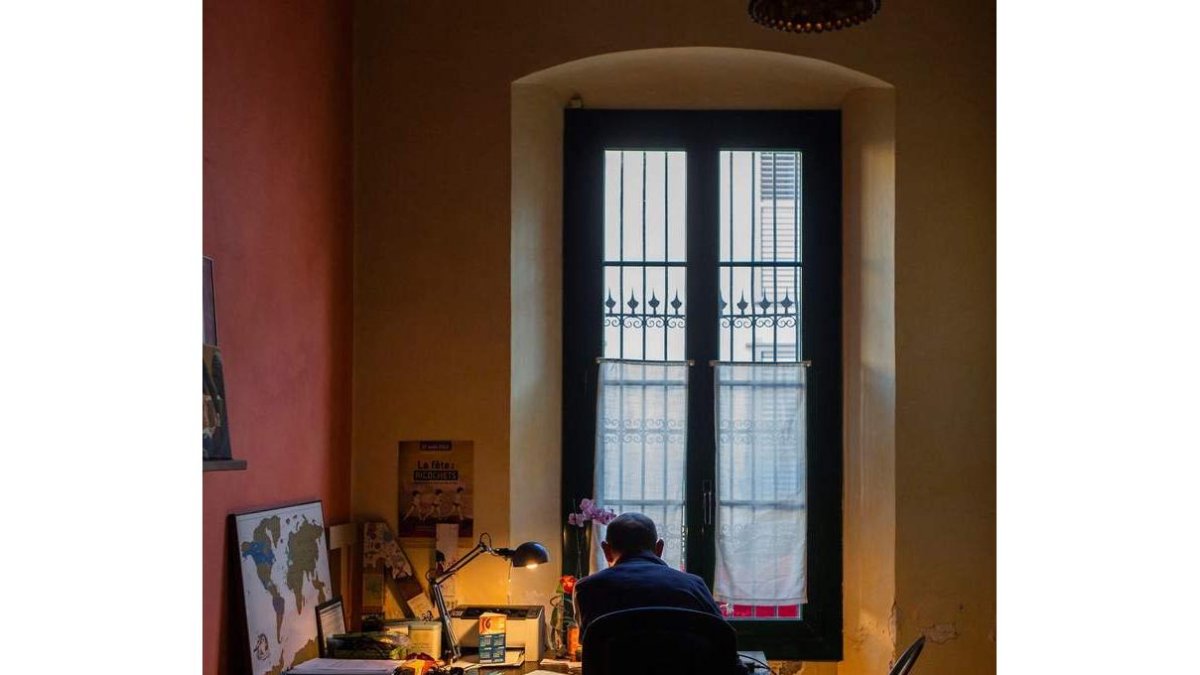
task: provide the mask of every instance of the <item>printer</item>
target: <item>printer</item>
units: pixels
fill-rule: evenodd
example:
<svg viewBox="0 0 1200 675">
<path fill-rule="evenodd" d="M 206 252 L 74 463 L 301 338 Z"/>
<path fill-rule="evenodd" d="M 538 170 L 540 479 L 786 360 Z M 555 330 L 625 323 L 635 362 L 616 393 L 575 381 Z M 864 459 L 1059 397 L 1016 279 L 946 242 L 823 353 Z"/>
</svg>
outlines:
<svg viewBox="0 0 1200 675">
<path fill-rule="evenodd" d="M 506 615 L 506 648 L 511 649 L 523 649 L 525 661 L 541 662 L 547 644 L 544 610 L 542 605 L 505 605 L 495 606 L 473 605 L 459 605 L 450 611 L 452 630 L 460 646 L 464 648 L 475 649 L 479 648 L 479 616 L 487 611 Z"/>
</svg>

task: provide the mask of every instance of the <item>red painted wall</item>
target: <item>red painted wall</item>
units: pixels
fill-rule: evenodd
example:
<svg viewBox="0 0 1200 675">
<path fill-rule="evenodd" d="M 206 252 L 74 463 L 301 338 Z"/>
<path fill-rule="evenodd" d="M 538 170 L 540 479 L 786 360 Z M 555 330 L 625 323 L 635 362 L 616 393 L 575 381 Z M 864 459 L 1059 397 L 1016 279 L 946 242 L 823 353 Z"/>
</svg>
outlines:
<svg viewBox="0 0 1200 675">
<path fill-rule="evenodd" d="M 322 499 L 327 524 L 345 521 L 349 515 L 352 289 L 351 3 L 338 1 L 205 0 L 203 12 L 203 253 L 214 258 L 219 340 L 224 356 L 233 454 L 248 461 L 247 471 L 205 473 L 203 487 L 203 673 L 242 673 L 239 583 L 226 541 L 228 513 L 298 501 Z"/>
</svg>

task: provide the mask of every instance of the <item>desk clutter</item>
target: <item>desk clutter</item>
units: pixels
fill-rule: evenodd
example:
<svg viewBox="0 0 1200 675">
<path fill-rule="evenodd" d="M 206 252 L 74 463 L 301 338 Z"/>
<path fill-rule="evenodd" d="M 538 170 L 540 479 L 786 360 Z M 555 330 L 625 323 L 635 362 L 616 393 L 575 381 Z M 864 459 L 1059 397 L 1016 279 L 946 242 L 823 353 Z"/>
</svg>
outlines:
<svg viewBox="0 0 1200 675">
<path fill-rule="evenodd" d="M 508 657 L 498 664 L 481 664 L 474 655 L 447 665 L 440 665 L 430 659 L 412 659 L 400 660 L 318 658 L 310 660 L 288 670 L 284 671 L 283 675 L 463 675 L 467 673 L 486 672 L 479 669 L 485 666 L 490 667 L 519 668 L 525 663 L 523 653 L 519 650 L 510 650 Z"/>
<path fill-rule="evenodd" d="M 368 660 L 377 659 L 400 660 L 406 657 L 409 651 L 407 640 L 402 641 L 400 636 L 390 633 L 367 632 L 359 633 L 335 634 L 326 639 L 325 655 L 330 658 L 339 659 L 357 659 Z"/>
<path fill-rule="evenodd" d="M 348 523 L 325 528 L 322 503 L 317 501 L 231 515 L 229 525 L 237 541 L 231 552 L 240 566 L 248 645 L 246 672 L 251 674 L 288 673 L 295 675 L 456 675 L 479 668 L 525 668 L 543 658 L 548 638 L 543 606 L 477 606 L 456 604 L 452 576 L 480 555 L 503 558 L 512 568 L 523 569 L 547 562 L 550 556 L 543 545 L 530 541 L 513 548 L 494 546 L 488 533 L 479 534 L 474 549 L 461 545 L 460 501 L 448 501 L 438 512 L 436 548 L 431 551 L 427 585 L 421 581 L 397 533 L 385 522 Z M 461 482 L 464 459 L 426 461 L 422 455 L 441 450 L 440 444 L 423 442 L 417 447 L 422 456 L 413 469 L 424 480 L 436 482 L 450 475 Z M 338 592 L 347 592 L 357 571 L 361 590 L 352 606 L 361 612 L 352 626 Z M 330 574 L 330 556 L 340 556 L 339 579 Z M 421 523 L 433 517 L 414 511 L 408 518 Z M 471 494 L 467 488 L 451 492 L 460 496 Z"/>
<path fill-rule="evenodd" d="M 427 668 L 424 661 L 417 662 L 371 659 L 353 659 L 317 658 L 305 662 L 285 671 L 283 675 L 425 675 Z"/>
</svg>

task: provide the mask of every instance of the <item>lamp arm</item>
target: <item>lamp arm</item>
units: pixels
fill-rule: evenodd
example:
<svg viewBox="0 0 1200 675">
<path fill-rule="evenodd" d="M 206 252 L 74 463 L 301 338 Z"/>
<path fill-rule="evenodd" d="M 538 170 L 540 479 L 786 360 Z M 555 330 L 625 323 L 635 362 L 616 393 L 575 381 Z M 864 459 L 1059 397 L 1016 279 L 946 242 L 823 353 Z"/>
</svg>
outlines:
<svg viewBox="0 0 1200 675">
<path fill-rule="evenodd" d="M 450 655 L 450 662 L 457 660 L 461 657 L 461 650 L 453 631 L 449 614 L 445 604 L 441 586 L 455 574 L 476 558 L 485 553 L 496 555 L 512 554 L 508 549 L 496 549 L 491 546 L 491 537 L 486 533 L 482 533 L 475 547 L 449 567 L 439 573 L 434 569 L 427 571 L 427 577 L 430 587 L 430 595 L 439 614 L 446 643 L 443 652 Z"/>
<path fill-rule="evenodd" d="M 491 548 L 481 543 L 479 543 L 465 555 L 440 573 L 436 573 L 436 568 L 430 571 L 429 580 L 433 583 L 442 584 L 480 555 L 486 552 L 491 552 Z"/>
<path fill-rule="evenodd" d="M 435 580 L 430 583 L 430 591 L 436 608 L 439 613 L 439 617 L 445 642 L 442 649 L 443 653 L 435 656 L 442 657 L 449 656 L 448 662 L 453 662 L 461 658 L 461 650 L 453 630 L 450 617 L 443 596 L 440 582 Z"/>
<path fill-rule="evenodd" d="M 490 533 L 481 533 L 477 543 L 468 553 L 440 573 L 436 573 L 436 568 L 428 571 L 427 578 L 430 583 L 443 583 L 480 555 L 484 553 L 499 555 L 501 551 L 509 551 L 505 549 L 496 549 L 492 547 Z"/>
</svg>

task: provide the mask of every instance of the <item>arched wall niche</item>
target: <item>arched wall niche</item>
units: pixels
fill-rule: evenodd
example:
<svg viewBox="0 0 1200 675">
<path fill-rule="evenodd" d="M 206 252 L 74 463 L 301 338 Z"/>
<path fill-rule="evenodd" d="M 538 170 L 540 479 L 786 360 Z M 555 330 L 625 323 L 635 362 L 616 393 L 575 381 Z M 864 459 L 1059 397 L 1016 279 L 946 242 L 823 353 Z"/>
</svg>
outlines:
<svg viewBox="0 0 1200 675">
<path fill-rule="evenodd" d="M 605 108 L 716 109 L 821 109 L 840 108 L 847 94 L 853 90 L 874 88 L 891 89 L 889 84 L 872 76 L 823 60 L 769 51 L 718 47 L 677 47 L 616 52 L 572 61 L 526 75 L 513 83 L 514 99 L 519 88 L 530 86 L 542 87 L 565 102 L 578 93 L 587 107 Z"/>
<path fill-rule="evenodd" d="M 608 53 L 559 64 L 514 80 L 511 89 L 511 258 L 510 539 L 546 541 L 555 561 L 560 557 L 559 489 L 561 471 L 562 111 L 576 95 L 590 108 L 671 109 L 841 109 L 843 116 L 843 288 L 845 476 L 844 548 L 845 658 L 840 664 L 812 664 L 805 672 L 851 674 L 885 672 L 895 652 L 895 342 L 894 285 L 895 170 L 894 89 L 882 80 L 826 61 L 769 51 L 711 47 L 682 47 Z M 547 605 L 559 567 L 553 564 L 511 578 L 511 602 Z"/>
</svg>

